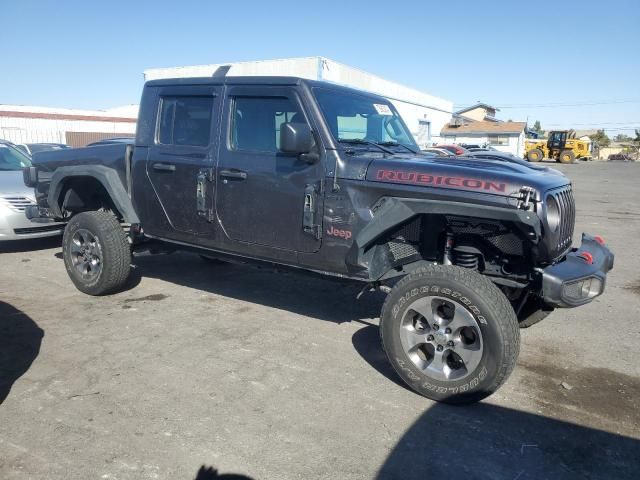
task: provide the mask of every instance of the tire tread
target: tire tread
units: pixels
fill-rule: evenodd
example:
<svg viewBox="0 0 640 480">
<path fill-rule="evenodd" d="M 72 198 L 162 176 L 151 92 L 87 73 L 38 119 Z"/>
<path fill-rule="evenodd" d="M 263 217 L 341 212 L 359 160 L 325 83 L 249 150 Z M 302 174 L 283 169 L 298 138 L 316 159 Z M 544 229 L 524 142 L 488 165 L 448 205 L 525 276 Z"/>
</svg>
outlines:
<svg viewBox="0 0 640 480">
<path fill-rule="evenodd" d="M 487 388 L 476 393 L 474 399 L 472 394 L 463 401 L 457 402 L 453 399 L 448 401 L 448 403 L 469 403 L 480 400 L 496 391 L 507 379 L 515 368 L 520 348 L 520 335 L 518 322 L 513 308 L 503 293 L 486 277 L 474 271 L 457 266 L 429 265 L 418 269 L 405 277 L 395 285 L 394 290 L 401 290 L 409 283 L 419 279 L 426 279 L 446 278 L 462 284 L 471 289 L 491 304 L 497 317 L 503 319 L 509 319 L 509 321 L 496 322 L 501 331 L 505 347 L 505 360 L 494 379 L 493 383 Z M 386 313 L 391 308 L 392 296 L 390 293 L 386 298 L 382 308 L 381 322 Z M 386 351 L 381 327 L 380 332 L 382 344 Z"/>
<path fill-rule="evenodd" d="M 84 288 L 72 277 L 75 285 L 82 291 L 91 295 L 103 295 L 112 293 L 124 285 L 129 276 L 131 265 L 131 251 L 127 236 L 115 215 L 108 211 L 89 211 L 80 213 L 73 217 L 71 221 L 78 221 L 90 224 L 95 223 L 95 227 L 98 231 L 94 232 L 101 242 L 105 251 L 104 255 L 109 257 L 109 263 L 103 263 L 102 276 L 95 288 Z M 67 245 L 69 230 L 65 229 L 62 245 Z"/>
</svg>

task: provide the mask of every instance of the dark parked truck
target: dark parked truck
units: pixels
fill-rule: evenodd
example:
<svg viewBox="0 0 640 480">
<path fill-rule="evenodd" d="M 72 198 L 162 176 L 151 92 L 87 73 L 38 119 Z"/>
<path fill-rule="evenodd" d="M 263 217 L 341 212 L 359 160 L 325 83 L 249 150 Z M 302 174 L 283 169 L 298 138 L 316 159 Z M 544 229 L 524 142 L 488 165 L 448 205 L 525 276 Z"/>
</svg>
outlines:
<svg viewBox="0 0 640 480">
<path fill-rule="evenodd" d="M 575 212 L 571 183 L 558 172 L 517 160 L 488 160 L 459 157 L 444 158 L 422 154 L 394 106 L 382 97 L 327 83 L 282 77 L 227 77 L 222 74 L 207 78 L 150 81 L 144 86 L 135 141 L 77 149 L 36 153 L 33 166 L 24 170 L 26 184 L 35 188 L 37 203 L 26 215 L 67 222 L 63 243 L 64 262 L 70 278 L 79 290 L 95 296 L 120 290 L 129 275 L 132 251 L 156 248 L 193 250 L 205 258 L 286 267 L 362 282 L 363 290 L 379 288 L 388 294 L 379 319 L 382 344 L 394 369 L 412 389 L 431 399 L 453 403 L 476 402 L 497 390 L 513 370 L 519 351 L 519 328 L 539 321 L 553 309 L 585 305 L 603 292 L 607 272 L 613 267 L 613 255 L 600 237 L 583 234 L 580 246 L 572 247 Z"/>
</svg>

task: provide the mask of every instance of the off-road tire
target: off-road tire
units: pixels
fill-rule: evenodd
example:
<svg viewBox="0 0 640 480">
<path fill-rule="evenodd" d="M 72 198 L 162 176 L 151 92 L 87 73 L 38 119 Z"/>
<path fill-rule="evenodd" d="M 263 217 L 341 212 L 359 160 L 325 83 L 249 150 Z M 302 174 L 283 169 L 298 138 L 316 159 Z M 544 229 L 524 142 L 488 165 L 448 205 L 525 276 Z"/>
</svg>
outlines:
<svg viewBox="0 0 640 480">
<path fill-rule="evenodd" d="M 544 157 L 543 152 L 539 149 L 536 149 L 538 148 L 530 150 L 527 154 L 527 159 L 531 162 L 538 162 L 542 161 L 543 157 Z"/>
<path fill-rule="evenodd" d="M 433 265 L 418 270 L 402 279 L 388 295 L 383 306 L 380 321 L 380 331 L 383 347 L 392 366 L 409 387 L 418 393 L 433 400 L 453 404 L 467 404 L 476 402 L 494 393 L 507 379 L 515 366 L 519 351 L 520 342 L 518 322 L 514 310 L 505 296 L 491 281 L 476 272 L 456 266 Z M 402 321 L 410 306 L 416 299 L 436 296 L 463 304 L 480 328 L 483 346 L 482 357 L 475 369 L 459 380 L 438 380 L 427 375 L 416 366 L 405 351 L 400 338 L 400 329 Z"/>
<path fill-rule="evenodd" d="M 105 295 L 119 290 L 127 281 L 131 266 L 131 249 L 125 233 L 119 222 L 113 213 L 104 211 L 92 211 L 80 213 L 72 217 L 65 229 L 63 237 L 63 256 L 68 275 L 78 290 L 86 294 L 96 296 Z M 80 230 L 87 231 L 92 234 L 99 246 L 101 257 L 101 266 L 96 278 L 89 280 L 85 279 L 74 266 L 72 256 L 72 243 L 75 235 Z"/>
<path fill-rule="evenodd" d="M 563 150 L 559 155 L 558 159 L 559 159 L 560 163 L 567 164 L 574 163 L 576 157 L 574 152 L 571 150 Z"/>
</svg>

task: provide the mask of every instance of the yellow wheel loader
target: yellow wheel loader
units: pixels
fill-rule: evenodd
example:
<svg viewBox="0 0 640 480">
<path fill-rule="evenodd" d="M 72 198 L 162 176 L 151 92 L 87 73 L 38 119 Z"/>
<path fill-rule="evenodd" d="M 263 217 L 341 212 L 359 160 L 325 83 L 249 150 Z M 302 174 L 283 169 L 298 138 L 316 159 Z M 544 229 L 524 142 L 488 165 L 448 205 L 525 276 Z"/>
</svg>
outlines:
<svg viewBox="0 0 640 480">
<path fill-rule="evenodd" d="M 551 131 L 547 140 L 527 140 L 525 143 L 525 158 L 531 162 L 539 162 L 546 158 L 552 159 L 561 163 L 573 163 L 576 159 L 587 160 L 592 160 L 592 155 L 589 149 L 589 143 L 575 138 L 575 131 L 571 130 L 564 130 L 562 131 Z"/>
</svg>

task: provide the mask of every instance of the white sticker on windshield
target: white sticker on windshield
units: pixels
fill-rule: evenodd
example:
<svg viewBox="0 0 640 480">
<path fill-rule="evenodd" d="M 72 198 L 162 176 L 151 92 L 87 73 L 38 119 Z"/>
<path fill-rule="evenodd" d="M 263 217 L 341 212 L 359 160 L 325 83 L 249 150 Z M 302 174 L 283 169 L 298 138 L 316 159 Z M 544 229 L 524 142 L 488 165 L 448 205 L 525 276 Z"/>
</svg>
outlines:
<svg viewBox="0 0 640 480">
<path fill-rule="evenodd" d="M 394 114 L 392 112 L 388 105 L 382 104 L 373 104 L 378 114 L 383 115 L 388 115 L 390 116 Z"/>
</svg>

